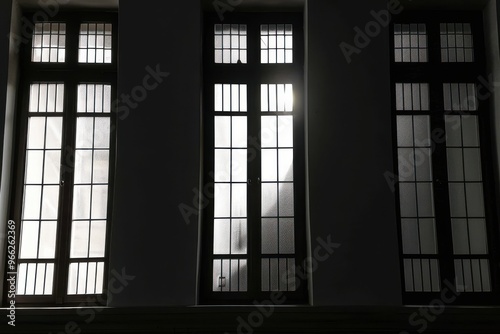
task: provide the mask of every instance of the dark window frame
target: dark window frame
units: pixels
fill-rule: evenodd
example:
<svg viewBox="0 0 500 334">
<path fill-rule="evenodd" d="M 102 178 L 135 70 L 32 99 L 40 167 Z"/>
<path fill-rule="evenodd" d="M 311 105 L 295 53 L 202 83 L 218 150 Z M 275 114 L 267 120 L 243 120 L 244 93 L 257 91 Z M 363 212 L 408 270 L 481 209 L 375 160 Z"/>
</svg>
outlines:
<svg viewBox="0 0 500 334">
<path fill-rule="evenodd" d="M 66 23 L 66 58 L 64 63 L 31 62 L 32 35 L 21 46 L 19 55 L 20 59 L 19 65 L 20 77 L 18 88 L 15 120 L 13 164 L 13 176 L 11 182 L 11 193 L 9 207 L 9 217 L 16 222 L 16 265 L 19 265 L 18 258 L 20 249 L 21 215 L 23 196 L 24 173 L 26 166 L 26 149 L 30 84 L 52 82 L 64 83 L 64 112 L 57 115 L 63 117 L 62 135 L 59 203 L 54 264 L 53 291 L 52 295 L 16 295 L 16 304 L 24 306 L 58 306 L 105 305 L 108 274 L 110 236 L 111 232 L 114 179 L 114 166 L 116 150 L 116 117 L 112 104 L 111 113 L 91 115 L 97 117 L 110 117 L 110 133 L 107 222 L 104 258 L 95 259 L 104 262 L 103 293 L 97 294 L 67 295 L 70 257 L 71 215 L 73 198 L 74 161 L 77 109 L 77 85 L 82 83 L 111 85 L 111 103 L 117 94 L 118 25 L 117 12 L 111 11 L 69 10 L 63 11 L 46 21 L 33 22 L 34 12 L 23 12 L 23 18 L 31 24 L 57 22 Z M 78 62 L 79 24 L 85 22 L 112 23 L 112 58 L 111 63 L 98 64 Z M 4 293 L 4 305 L 8 302 L 6 293 Z M 5 273 L 9 272 L 6 262 Z M 22 262 L 38 262 L 28 260 Z M 3 292 L 7 292 L 7 284 Z"/>
<path fill-rule="evenodd" d="M 273 83 L 292 83 L 294 91 L 294 162 L 295 250 L 296 268 L 301 267 L 306 257 L 305 184 L 305 137 L 304 109 L 305 105 L 304 74 L 304 47 L 303 14 L 295 12 L 281 13 L 233 13 L 225 17 L 223 23 L 214 13 L 204 13 L 203 51 L 203 121 L 203 183 L 212 188 L 214 179 L 210 175 L 214 165 L 214 149 L 213 144 L 214 132 L 214 115 L 237 115 L 238 113 L 214 112 L 214 83 L 246 83 L 248 96 L 248 137 L 258 138 L 257 143 L 248 143 L 248 154 L 256 153 L 256 157 L 248 163 L 248 179 L 253 182 L 248 184 L 247 197 L 248 246 L 247 250 L 248 266 L 248 292 L 212 292 L 212 282 L 213 216 L 213 198 L 210 198 L 207 206 L 202 212 L 201 241 L 202 241 L 198 299 L 199 304 L 250 304 L 254 301 L 268 300 L 274 291 L 260 291 L 261 229 L 260 175 L 261 171 L 260 146 L 260 84 Z M 215 64 L 214 59 L 214 24 L 247 24 L 247 64 Z M 285 24 L 293 23 L 293 63 L 277 64 L 260 64 L 260 24 Z M 286 298 L 283 304 L 307 304 L 308 278 L 301 280 L 296 291 L 281 292 Z M 307 272 L 303 270 L 298 277 L 307 277 Z M 277 112 L 268 115 L 282 114 Z"/>
<path fill-rule="evenodd" d="M 431 131 L 445 128 L 444 115 L 478 115 L 478 124 L 480 135 L 481 158 L 486 227 L 487 228 L 488 254 L 483 256 L 473 255 L 458 255 L 454 257 L 450 214 L 446 146 L 446 141 L 440 142 L 432 141 L 432 163 L 436 228 L 438 252 L 434 257 L 439 259 L 441 291 L 450 288 L 442 284 L 446 279 L 455 286 L 455 280 L 453 259 L 457 257 L 462 258 L 486 258 L 490 259 L 491 292 L 451 292 L 459 295 L 453 305 L 498 305 L 500 294 L 500 272 L 498 266 L 500 255 L 499 213 L 494 204 L 498 197 L 495 188 L 499 181 L 498 172 L 494 168 L 493 158 L 495 154 L 492 144 L 492 130 L 488 122 L 491 117 L 490 101 L 479 98 L 477 111 L 457 112 L 444 110 L 443 93 L 443 82 L 476 83 L 476 90 L 481 83 L 478 78 L 487 78 L 486 57 L 482 15 L 482 11 L 434 11 L 416 10 L 405 12 L 397 16 L 390 26 L 392 123 L 393 128 L 394 168 L 398 172 L 398 156 L 396 115 L 430 115 Z M 428 62 L 413 63 L 395 62 L 394 47 L 394 24 L 408 24 L 410 23 L 423 23 L 427 24 L 428 48 Z M 472 33 L 474 37 L 474 62 L 441 62 L 440 28 L 439 23 L 463 22 L 472 24 Z M 429 111 L 404 111 L 396 109 L 395 83 L 421 83 L 429 83 L 429 96 L 430 104 Z M 399 248 L 401 271 L 401 284 L 404 304 L 428 304 L 434 299 L 441 299 L 441 292 L 405 292 L 405 283 L 403 259 L 413 257 L 403 253 L 399 188 L 398 176 L 394 179 L 399 241 Z M 426 258 L 426 256 L 414 255 L 414 258 Z"/>
</svg>

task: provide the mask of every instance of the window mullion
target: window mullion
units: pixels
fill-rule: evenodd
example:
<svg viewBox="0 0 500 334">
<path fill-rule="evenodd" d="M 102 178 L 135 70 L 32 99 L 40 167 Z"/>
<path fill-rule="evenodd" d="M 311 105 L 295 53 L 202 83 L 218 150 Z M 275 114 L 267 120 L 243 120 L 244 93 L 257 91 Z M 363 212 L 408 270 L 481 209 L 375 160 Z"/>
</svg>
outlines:
<svg viewBox="0 0 500 334">
<path fill-rule="evenodd" d="M 55 295 L 57 304 L 64 303 L 67 292 L 67 282 L 69 263 L 69 253 L 71 228 L 72 206 L 75 154 L 76 105 L 76 81 L 69 79 L 65 81 L 66 93 L 63 130 L 63 140 L 61 172 L 61 196 L 60 200 L 61 206 L 60 215 L 58 223 L 58 235 L 56 257 L 57 263 L 56 270 Z"/>
</svg>

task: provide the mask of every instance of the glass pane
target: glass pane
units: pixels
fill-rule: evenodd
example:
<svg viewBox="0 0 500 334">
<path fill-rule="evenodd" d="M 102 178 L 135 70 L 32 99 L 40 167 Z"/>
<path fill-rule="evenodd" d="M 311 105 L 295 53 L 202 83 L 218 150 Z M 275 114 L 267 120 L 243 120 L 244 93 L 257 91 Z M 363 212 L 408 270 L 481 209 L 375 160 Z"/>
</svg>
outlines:
<svg viewBox="0 0 500 334">
<path fill-rule="evenodd" d="M 430 148 L 418 148 L 415 160 L 416 170 L 416 181 L 432 181 L 432 164 L 431 160 L 432 152 Z"/>
<path fill-rule="evenodd" d="M 278 222 L 277 218 L 262 218 L 261 237 L 261 250 L 263 254 L 278 254 Z"/>
<path fill-rule="evenodd" d="M 42 176 L 43 160 L 44 154 L 43 156 L 43 151 L 28 151 L 26 161 L 26 173 L 25 184 L 42 184 Z"/>
<path fill-rule="evenodd" d="M 398 140 L 397 138 L 398 147 L 408 147 L 413 146 L 413 129 L 412 116 L 403 116 L 397 115 L 397 134 Z"/>
<path fill-rule="evenodd" d="M 278 116 L 278 146 L 281 147 L 293 147 L 293 116 Z"/>
<path fill-rule="evenodd" d="M 109 151 L 100 150 L 98 151 L 94 151 L 93 167 L 93 183 L 107 183 L 109 174 Z"/>
<path fill-rule="evenodd" d="M 402 233 L 403 247 L 403 254 L 420 254 L 419 232 L 417 219 L 402 219 L 401 222 Z"/>
<path fill-rule="evenodd" d="M 280 149 L 278 155 L 279 153 L 279 181 L 293 181 L 293 149 Z"/>
<path fill-rule="evenodd" d="M 414 122 L 414 134 L 415 146 L 419 147 L 426 146 L 431 146 L 430 120 L 430 116 L 413 116 Z"/>
<path fill-rule="evenodd" d="M 86 282 L 87 280 L 87 287 L 85 293 L 90 294 L 90 293 L 94 293 L 95 287 L 95 278 L 97 266 L 98 265 L 94 262 L 88 264 L 88 268 L 87 277 Z"/>
<path fill-rule="evenodd" d="M 462 118 L 459 116 L 449 115 L 445 115 L 446 131 L 446 143 L 448 147 L 462 147 Z"/>
<path fill-rule="evenodd" d="M 480 149 L 470 148 L 464 148 L 463 151 L 464 155 L 465 175 L 465 181 L 469 182 L 474 181 L 482 181 L 481 162 Z"/>
<path fill-rule="evenodd" d="M 292 254 L 295 252 L 294 239 L 294 219 L 290 218 L 281 218 L 279 221 L 279 252 L 282 254 Z"/>
<path fill-rule="evenodd" d="M 462 129 L 464 138 L 463 139 L 463 145 L 467 147 L 479 147 L 479 138 L 478 121 L 477 116 L 468 115 L 461 117 L 462 123 Z"/>
<path fill-rule="evenodd" d="M 89 257 L 104 257 L 105 253 L 106 229 L 106 221 L 92 221 L 91 224 L 90 240 Z"/>
<path fill-rule="evenodd" d="M 21 259 L 33 259 L 37 258 L 38 243 L 39 225 L 39 221 L 23 221 L 22 224 L 21 233 L 20 256 Z"/>
<path fill-rule="evenodd" d="M 84 294 L 86 290 L 86 280 L 87 276 L 88 264 L 86 263 L 79 263 L 78 277 L 77 288 L 77 294 Z"/>
<path fill-rule="evenodd" d="M 95 131 L 94 148 L 109 149 L 110 145 L 110 118 L 106 117 L 99 117 L 95 119 Z"/>
<path fill-rule="evenodd" d="M 43 149 L 45 141 L 45 123 L 46 117 L 29 117 L 28 122 L 27 149 Z"/>
<path fill-rule="evenodd" d="M 48 149 L 61 149 L 62 125 L 62 117 L 47 117 L 46 141 L 45 148 Z"/>
<path fill-rule="evenodd" d="M 232 226 L 231 227 L 231 254 L 246 254 L 247 250 L 247 219 L 232 219 L 231 222 Z"/>
<path fill-rule="evenodd" d="M 216 149 L 214 157 L 214 182 L 229 182 L 231 177 L 230 170 L 231 166 L 230 161 L 231 163 L 230 156 L 231 150 L 227 149 Z"/>
<path fill-rule="evenodd" d="M 469 248 L 468 225 L 466 219 L 452 219 L 452 228 L 453 244 L 454 254 L 470 254 Z"/>
<path fill-rule="evenodd" d="M 97 265 L 96 285 L 96 293 L 99 294 L 103 292 L 104 278 L 104 262 L 98 262 Z"/>
<path fill-rule="evenodd" d="M 230 254 L 230 243 L 231 239 L 230 230 L 231 227 L 229 219 L 214 219 L 214 245 L 213 254 Z"/>
<path fill-rule="evenodd" d="M 448 174 L 448 179 L 451 181 L 464 181 L 463 160 L 462 153 L 462 149 L 448 148 L 447 151 Z"/>
<path fill-rule="evenodd" d="M 294 203 L 293 184 L 289 183 L 279 183 L 279 216 L 294 216 Z"/>
<path fill-rule="evenodd" d="M 230 217 L 230 184 L 223 184 L 217 183 L 219 184 L 214 184 L 214 217 Z"/>
<path fill-rule="evenodd" d="M 247 184 L 232 183 L 231 210 L 231 217 L 246 217 L 247 213 Z"/>
<path fill-rule="evenodd" d="M 277 204 L 278 200 L 277 195 L 277 183 L 262 183 L 262 210 L 261 217 L 277 217 Z"/>
<path fill-rule="evenodd" d="M 83 185 L 74 185 L 73 212 L 73 219 L 90 219 L 91 190 L 91 186 Z"/>
<path fill-rule="evenodd" d="M 450 208 L 451 217 L 466 217 L 465 202 L 465 192 L 464 185 L 460 183 L 450 183 L 449 186 Z"/>
<path fill-rule="evenodd" d="M 415 181 L 415 162 L 414 164 L 415 149 L 411 148 L 398 148 L 398 172 L 399 180 L 404 182 L 405 181 Z"/>
<path fill-rule="evenodd" d="M 23 219 L 33 219 L 37 220 L 40 218 L 40 214 L 42 194 L 42 186 L 25 186 L 24 200 L 23 207 Z"/>
<path fill-rule="evenodd" d="M 237 147 L 246 148 L 247 146 L 247 139 L 248 141 L 247 132 L 247 117 L 245 116 L 234 116 L 236 117 L 232 117 L 232 147 Z"/>
<path fill-rule="evenodd" d="M 482 183 L 466 183 L 467 212 L 468 217 L 484 217 L 485 213 L 484 214 L 484 209 L 483 190 Z"/>
<path fill-rule="evenodd" d="M 230 123 L 231 119 L 229 116 L 215 116 L 215 147 L 230 147 L 231 131 Z"/>
<path fill-rule="evenodd" d="M 261 116 L 261 147 L 277 147 L 277 120 L 276 116 Z"/>
<path fill-rule="evenodd" d="M 487 233 L 485 219 L 469 219 L 469 228 L 470 246 L 471 254 L 488 254 Z"/>
<path fill-rule="evenodd" d="M 262 169 L 261 173 L 262 181 L 266 182 L 267 181 L 277 181 L 277 172 L 278 168 L 277 155 L 277 149 L 263 149 L 261 152 L 262 155 L 261 160 L 262 165 Z"/>
<path fill-rule="evenodd" d="M 400 197 L 401 217 L 417 217 L 416 201 L 416 197 L 415 184 L 411 183 L 400 183 L 399 187 L 400 193 Z"/>
<path fill-rule="evenodd" d="M 41 214 L 42 219 L 57 219 L 58 215 L 59 190 L 59 185 L 55 186 L 43 186 L 42 212 L 42 216 Z"/>
<path fill-rule="evenodd" d="M 46 265 L 46 270 L 45 285 L 44 289 L 45 295 L 51 295 L 53 290 L 53 280 L 54 268 L 54 264 L 50 264 L 50 263 Z"/>
<path fill-rule="evenodd" d="M 418 203 L 418 211 L 419 217 L 430 217 L 434 216 L 434 203 L 433 194 L 432 183 L 417 183 Z"/>
<path fill-rule="evenodd" d="M 84 258 L 88 256 L 89 244 L 90 221 L 73 221 L 72 226 L 71 233 L 71 237 L 70 258 Z"/>
<path fill-rule="evenodd" d="M 44 178 L 44 184 L 59 184 L 60 180 L 60 174 L 61 154 L 61 150 L 55 151 L 45 151 L 45 155 Z M 28 180 L 27 183 L 31 183 Z"/>
<path fill-rule="evenodd" d="M 108 185 L 93 185 L 92 188 L 92 206 L 91 219 L 107 219 L 107 209 L 108 189 Z"/>
<path fill-rule="evenodd" d="M 78 264 L 79 263 L 71 263 L 69 267 L 68 286 L 68 294 L 76 294 L 77 284 Z"/>
<path fill-rule="evenodd" d="M 92 151 L 88 150 L 76 150 L 75 153 L 75 181 L 74 179 L 75 184 L 87 183 L 91 183 L 92 173 Z"/>
<path fill-rule="evenodd" d="M 76 144 L 76 148 L 93 148 L 94 124 L 94 118 L 90 117 L 78 117 L 77 120 Z"/>
<path fill-rule="evenodd" d="M 54 259 L 55 255 L 56 235 L 57 221 L 42 221 L 40 231 L 40 241 L 38 258 L 43 259 Z"/>
<path fill-rule="evenodd" d="M 437 254 L 437 243 L 435 227 L 435 219 L 419 219 L 419 230 L 421 249 L 421 254 Z"/>
</svg>

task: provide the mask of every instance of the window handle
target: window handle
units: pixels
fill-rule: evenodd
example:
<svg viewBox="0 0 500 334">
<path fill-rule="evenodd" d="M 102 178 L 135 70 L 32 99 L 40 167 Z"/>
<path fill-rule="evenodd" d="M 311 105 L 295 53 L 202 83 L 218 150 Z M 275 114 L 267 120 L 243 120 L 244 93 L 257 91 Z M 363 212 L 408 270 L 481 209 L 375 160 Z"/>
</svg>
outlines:
<svg viewBox="0 0 500 334">
<path fill-rule="evenodd" d="M 252 179 L 249 178 L 247 182 L 249 183 L 247 184 L 252 184 Z M 260 177 L 257 177 L 257 182 L 260 183 Z"/>
</svg>

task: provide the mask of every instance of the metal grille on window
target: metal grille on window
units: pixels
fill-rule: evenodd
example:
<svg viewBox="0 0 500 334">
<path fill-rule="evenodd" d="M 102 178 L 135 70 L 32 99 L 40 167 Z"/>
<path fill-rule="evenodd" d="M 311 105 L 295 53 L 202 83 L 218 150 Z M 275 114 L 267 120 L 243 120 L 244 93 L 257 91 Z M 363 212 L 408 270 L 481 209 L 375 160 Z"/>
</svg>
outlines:
<svg viewBox="0 0 500 334">
<path fill-rule="evenodd" d="M 265 24 L 261 26 L 261 63 L 265 64 L 278 63 L 293 63 L 293 33 L 291 24 Z"/>
<path fill-rule="evenodd" d="M 448 169 L 448 184 L 450 196 L 450 209 L 452 229 L 454 260 L 457 291 L 462 292 L 480 292 L 491 291 L 490 272 L 490 266 L 488 258 L 488 252 L 487 233 L 483 192 L 483 185 L 481 159 L 481 150 L 479 138 L 478 115 L 445 115 L 447 137 L 446 138 Z"/>
<path fill-rule="evenodd" d="M 246 24 L 215 24 L 214 29 L 215 59 L 214 58 L 215 63 L 243 63 L 243 64 L 247 63 L 247 28 Z"/>
<path fill-rule="evenodd" d="M 110 147 L 110 126 L 111 86 L 100 84 L 79 84 L 78 89 L 78 102 L 77 113 L 75 157 L 73 199 L 73 211 L 71 231 L 70 258 L 68 285 L 68 294 L 91 294 L 102 293 L 103 285 L 105 246 L 107 222 L 108 194 Z"/>
<path fill-rule="evenodd" d="M 66 23 L 36 23 L 33 33 L 32 44 L 32 51 L 31 60 L 34 62 L 47 62 L 58 63 L 65 62 L 66 32 Z"/>
<path fill-rule="evenodd" d="M 291 113 L 293 109 L 293 88 L 291 84 L 262 84 L 261 89 L 261 179 L 261 246 L 262 257 L 261 264 L 261 277 L 262 291 L 295 291 L 295 278 L 294 193 L 293 155 L 294 151 L 293 134 L 294 117 Z"/>
<path fill-rule="evenodd" d="M 112 24 L 102 23 L 84 23 L 80 25 L 79 46 L 79 63 L 112 63 Z"/>
<path fill-rule="evenodd" d="M 247 291 L 247 114 L 247 86 L 243 84 L 216 84 L 214 88 L 215 101 L 214 132 L 214 227 L 213 252 L 213 291 Z"/>
<path fill-rule="evenodd" d="M 57 225 L 59 210 L 59 197 L 62 136 L 64 89 L 64 85 L 59 83 L 36 83 L 30 85 L 28 131 L 26 149 L 26 167 L 24 179 L 24 198 L 22 206 L 21 230 L 17 290 L 17 295 L 52 295 Z"/>
<path fill-rule="evenodd" d="M 440 26 L 441 50 L 441 56 L 442 62 L 474 62 L 473 37 L 471 29 L 471 24 L 467 23 L 442 23 Z"/>
<path fill-rule="evenodd" d="M 426 28 L 426 24 L 394 24 L 394 42 L 395 62 L 428 62 L 428 45 Z"/>
</svg>

